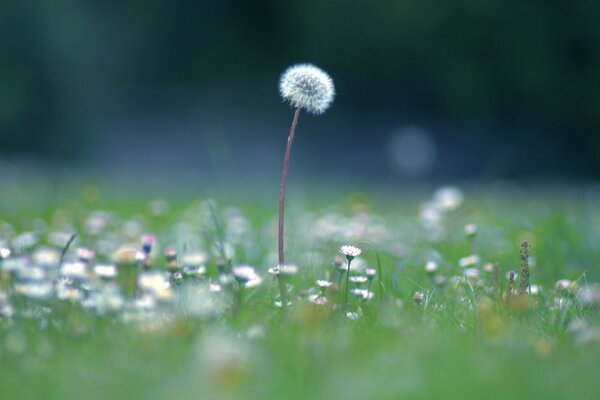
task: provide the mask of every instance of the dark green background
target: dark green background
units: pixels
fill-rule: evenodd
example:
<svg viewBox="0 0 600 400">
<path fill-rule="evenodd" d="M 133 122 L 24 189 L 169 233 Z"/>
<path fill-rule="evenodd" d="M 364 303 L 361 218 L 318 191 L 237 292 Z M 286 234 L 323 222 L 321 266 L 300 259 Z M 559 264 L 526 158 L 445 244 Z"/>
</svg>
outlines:
<svg viewBox="0 0 600 400">
<path fill-rule="evenodd" d="M 438 159 L 426 178 L 599 178 L 600 170 L 600 1 L 442 0 L 368 1 L 280 0 L 160 1 L 4 0 L 0 6 L 0 157 L 10 161 L 24 157 L 61 163 L 128 166 L 131 150 L 137 146 L 149 157 L 133 158 L 135 164 L 159 158 L 176 170 L 207 167 L 198 160 L 212 157 L 235 170 L 246 165 L 227 162 L 245 156 L 251 169 L 268 169 L 279 159 L 291 114 L 278 97 L 277 80 L 286 65 L 308 60 L 324 68 L 334 77 L 338 94 L 333 109 L 322 117 L 301 119 L 298 156 L 307 169 L 350 170 L 367 176 L 392 177 L 381 156 L 388 134 L 398 126 L 413 124 L 427 128 L 436 142 Z M 190 153 L 192 148 L 203 148 L 203 157 Z M 246 143 L 259 143 L 255 149 Z"/>
</svg>

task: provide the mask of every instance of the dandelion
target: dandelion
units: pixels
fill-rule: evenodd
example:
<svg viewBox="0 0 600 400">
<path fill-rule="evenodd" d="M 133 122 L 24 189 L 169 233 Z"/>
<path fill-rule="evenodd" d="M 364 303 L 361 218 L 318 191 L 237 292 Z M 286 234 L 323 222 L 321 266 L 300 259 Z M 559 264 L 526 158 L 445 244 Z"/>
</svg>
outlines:
<svg viewBox="0 0 600 400">
<path fill-rule="evenodd" d="M 328 108 L 333 100 L 335 93 L 332 79 L 322 70 L 310 64 L 300 64 L 288 68 L 283 74 L 280 79 L 279 87 L 282 98 L 293 106 L 295 110 L 284 156 L 281 179 L 279 205 L 278 246 L 279 266 L 285 265 L 284 248 L 284 208 L 288 166 L 296 128 L 301 109 L 314 114 L 321 114 Z M 287 302 L 286 284 L 282 278 L 278 275 L 280 292 L 282 303 L 282 313 L 284 313 Z"/>
</svg>

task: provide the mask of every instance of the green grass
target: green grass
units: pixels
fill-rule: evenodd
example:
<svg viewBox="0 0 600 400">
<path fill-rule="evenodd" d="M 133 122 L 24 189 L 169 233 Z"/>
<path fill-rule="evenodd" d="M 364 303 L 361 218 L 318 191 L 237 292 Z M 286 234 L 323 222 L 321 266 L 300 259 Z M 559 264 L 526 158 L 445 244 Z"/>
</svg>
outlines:
<svg viewBox="0 0 600 400">
<path fill-rule="evenodd" d="M 269 254 L 277 250 L 273 229 L 276 199 L 242 190 L 217 195 L 217 217 L 226 226 L 242 222 L 237 233 L 230 229 L 225 240 L 236 248 L 233 264 L 253 264 L 264 278 L 262 286 L 244 291 L 244 301 L 240 315 L 233 316 L 227 295 L 223 314 L 204 318 L 181 314 L 175 306 L 165 306 L 160 313 L 167 318 L 159 324 L 126 323 L 118 316 L 97 316 L 73 303 L 52 300 L 45 318 L 24 317 L 24 309 L 40 309 L 34 302 L 15 299 L 16 315 L 0 321 L 0 399 L 208 398 L 389 399 L 595 399 L 599 392 L 600 340 L 583 341 L 580 334 L 569 329 L 576 320 L 589 322 L 588 333 L 598 329 L 598 306 L 584 305 L 576 295 L 559 295 L 570 299 L 567 306 L 556 310 L 554 283 L 559 279 L 574 280 L 580 287 L 600 281 L 597 257 L 600 251 L 600 201 L 588 189 L 522 191 L 489 189 L 467 192 L 464 205 L 443 217 L 444 236 L 438 241 L 431 241 L 418 218 L 420 204 L 432 195 L 425 190 L 407 193 L 323 190 L 292 193 L 288 200 L 287 259 L 297 262 L 301 271 L 291 279 L 295 301 L 284 323 L 272 302 L 278 286 L 267 273 Z M 216 235 L 212 216 L 200 213 L 200 201 L 168 194 L 170 209 L 164 216 L 151 216 L 147 209 L 149 198 L 135 198 L 87 189 L 84 194 L 71 188 L 47 198 L 50 188 L 18 187 L 0 200 L 0 218 L 12 224 L 18 232 L 31 229 L 37 218 L 47 221 L 40 234 L 41 239 L 66 219 L 79 235 L 73 246 L 97 247 L 99 238 L 85 233 L 85 220 L 92 209 L 111 210 L 116 218 L 106 231 L 115 233 L 123 243 L 128 240 L 122 232 L 125 221 L 135 220 L 144 230 L 156 233 L 159 244 L 210 248 Z M 315 281 L 332 271 L 331 262 L 341 244 L 355 244 L 362 248 L 366 264 L 379 266 L 379 273 L 372 287 L 376 297 L 366 304 L 354 300 L 353 307 L 361 309 L 362 317 L 353 321 L 329 307 L 317 306 L 304 299 Z M 458 259 L 471 254 L 471 245 L 462 232 L 466 223 L 478 225 L 475 247 L 483 262 L 497 262 L 501 269 L 501 290 L 505 292 L 508 270 L 519 270 L 519 245 L 526 238 L 532 245 L 531 282 L 544 288 L 539 296 L 530 296 L 524 307 L 501 298 L 493 285 L 493 276 L 481 271 L 483 286 L 471 285 L 464 279 L 438 287 L 422 268 L 429 259 L 439 264 L 439 274 L 448 278 L 461 275 Z M 176 227 L 183 223 L 189 225 L 197 242 L 186 244 Z M 322 218 L 336 214 L 337 231 L 326 237 Z M 426 294 L 423 304 L 415 304 L 411 298 L 418 289 Z M 207 264 L 209 279 L 216 279 L 216 267 L 213 258 Z M 163 258 L 158 255 L 155 268 L 164 268 Z M 331 293 L 330 302 L 337 302 L 337 293 Z M 108 256 L 98 255 L 99 261 L 107 261 Z M 74 247 L 66 255 L 73 257 Z"/>
</svg>

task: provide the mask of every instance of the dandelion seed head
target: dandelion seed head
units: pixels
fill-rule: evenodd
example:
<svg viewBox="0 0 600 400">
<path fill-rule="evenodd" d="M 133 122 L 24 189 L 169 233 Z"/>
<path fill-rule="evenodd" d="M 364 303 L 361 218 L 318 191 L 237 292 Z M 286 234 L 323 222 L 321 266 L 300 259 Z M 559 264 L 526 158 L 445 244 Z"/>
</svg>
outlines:
<svg viewBox="0 0 600 400">
<path fill-rule="evenodd" d="M 327 110 L 334 99 L 335 93 L 334 85 L 332 80 L 328 74 L 316 66 L 309 64 L 300 64 L 289 67 L 283 74 L 280 79 L 279 88 L 282 98 L 293 106 L 302 108 L 309 112 L 317 115 L 321 114 Z"/>
</svg>

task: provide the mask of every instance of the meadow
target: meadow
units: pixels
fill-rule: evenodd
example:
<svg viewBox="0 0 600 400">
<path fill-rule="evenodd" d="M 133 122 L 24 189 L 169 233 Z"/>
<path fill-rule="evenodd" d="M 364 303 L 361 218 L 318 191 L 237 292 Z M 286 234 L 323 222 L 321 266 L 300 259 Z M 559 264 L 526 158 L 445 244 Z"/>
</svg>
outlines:
<svg viewBox="0 0 600 400">
<path fill-rule="evenodd" d="M 597 187 L 533 188 L 509 186 L 419 188 L 414 190 L 378 189 L 366 185 L 318 187 L 296 182 L 287 202 L 287 260 L 295 266 L 277 272 L 277 215 L 272 191 L 238 185 L 235 193 L 204 188 L 195 196 L 128 194 L 78 182 L 56 195 L 58 184 L 26 184 L 17 179 L 5 181 L 0 213 L 0 398 L 5 399 L 207 398 L 484 399 L 598 399 L 600 272 L 597 260 L 600 230 L 600 197 Z M 276 273 L 285 273 L 289 306 L 282 315 Z M 353 259 L 347 279 L 347 258 L 338 251 L 345 244 L 363 251 Z M 524 263 L 530 278 L 523 287 Z M 347 286 L 349 293 L 348 305 L 343 300 Z"/>
</svg>

